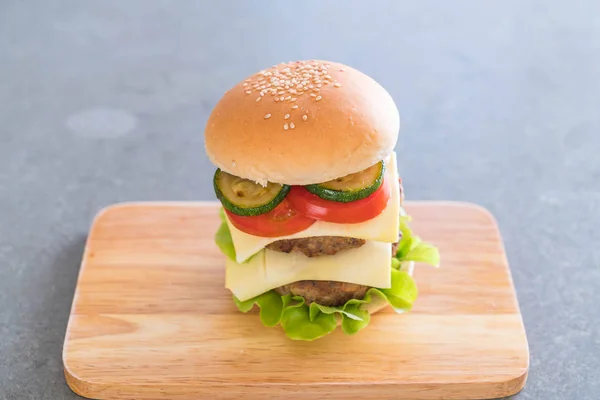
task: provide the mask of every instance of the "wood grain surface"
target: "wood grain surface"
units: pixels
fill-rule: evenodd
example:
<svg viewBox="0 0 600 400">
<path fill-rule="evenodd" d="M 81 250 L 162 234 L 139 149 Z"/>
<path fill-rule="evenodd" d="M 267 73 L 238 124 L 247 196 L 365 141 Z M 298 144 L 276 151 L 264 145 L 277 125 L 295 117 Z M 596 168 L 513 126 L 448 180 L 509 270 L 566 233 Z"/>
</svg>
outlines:
<svg viewBox="0 0 600 400">
<path fill-rule="evenodd" d="M 417 264 L 414 275 L 421 293 L 412 312 L 400 316 L 388 310 L 376 314 L 367 328 L 354 336 L 346 336 L 339 330 L 316 342 L 291 342 L 278 328 L 263 328 L 255 312 L 240 314 L 224 286 L 224 258 L 212 239 L 219 223 L 216 203 L 148 203 L 115 205 L 99 213 L 91 229 L 77 285 L 63 349 L 64 369 L 67 383 L 78 395 L 98 399 L 266 399 L 483 399 L 503 397 L 519 391 L 526 382 L 529 360 L 527 341 L 499 231 L 492 216 L 485 209 L 466 203 L 430 202 L 406 202 L 406 209 L 413 218 L 412 227 L 420 237 L 439 246 L 442 258 L 441 269 Z"/>
</svg>

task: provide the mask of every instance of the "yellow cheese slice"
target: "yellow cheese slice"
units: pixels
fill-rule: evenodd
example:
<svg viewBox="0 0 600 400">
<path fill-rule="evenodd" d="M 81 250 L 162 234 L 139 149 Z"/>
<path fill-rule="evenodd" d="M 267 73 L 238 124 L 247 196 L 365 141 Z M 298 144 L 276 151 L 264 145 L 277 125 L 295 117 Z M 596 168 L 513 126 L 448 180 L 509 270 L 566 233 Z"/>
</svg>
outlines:
<svg viewBox="0 0 600 400">
<path fill-rule="evenodd" d="M 396 153 L 392 151 L 386 166 L 386 181 L 391 187 L 391 195 L 387 206 L 379 216 L 365 222 L 353 224 L 342 224 L 318 221 L 304 231 L 291 235 L 281 237 L 269 238 L 250 235 L 239 230 L 227 219 L 236 253 L 236 260 L 241 263 L 264 248 L 269 244 L 278 240 L 319 236 L 342 236 L 389 243 L 395 243 L 398 239 L 400 204 L 399 179 L 397 166 Z"/>
<path fill-rule="evenodd" d="M 227 258 L 226 264 L 226 286 L 240 301 L 244 301 L 280 286 L 302 280 L 322 280 L 346 282 L 381 288 L 391 288 L 391 247 L 389 243 L 367 241 L 364 245 L 358 248 L 346 250 L 330 256 L 308 257 L 301 253 L 293 252 L 288 254 L 269 250 L 262 251 L 245 264 L 240 264 Z"/>
</svg>

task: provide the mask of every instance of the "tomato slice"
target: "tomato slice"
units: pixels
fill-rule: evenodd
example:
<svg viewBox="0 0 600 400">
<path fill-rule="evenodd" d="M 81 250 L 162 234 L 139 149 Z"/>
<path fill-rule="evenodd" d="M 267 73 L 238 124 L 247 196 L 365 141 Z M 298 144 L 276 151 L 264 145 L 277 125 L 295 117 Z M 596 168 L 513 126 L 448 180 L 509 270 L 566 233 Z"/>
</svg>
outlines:
<svg viewBox="0 0 600 400">
<path fill-rule="evenodd" d="M 286 197 L 279 205 L 269 212 L 256 216 L 240 216 L 225 210 L 230 221 L 239 230 L 252 235 L 264 237 L 279 237 L 293 234 L 302 231 L 306 229 L 317 221 L 307 217 L 293 209 Z"/>
<path fill-rule="evenodd" d="M 358 223 L 366 221 L 376 217 L 385 209 L 389 200 L 391 193 L 390 187 L 384 179 L 380 187 L 373 193 L 369 196 L 363 199 L 346 203 L 327 200 L 321 198 L 316 195 L 311 193 L 302 186 L 293 186 L 286 198 L 294 209 L 308 218 L 335 223 Z"/>
</svg>

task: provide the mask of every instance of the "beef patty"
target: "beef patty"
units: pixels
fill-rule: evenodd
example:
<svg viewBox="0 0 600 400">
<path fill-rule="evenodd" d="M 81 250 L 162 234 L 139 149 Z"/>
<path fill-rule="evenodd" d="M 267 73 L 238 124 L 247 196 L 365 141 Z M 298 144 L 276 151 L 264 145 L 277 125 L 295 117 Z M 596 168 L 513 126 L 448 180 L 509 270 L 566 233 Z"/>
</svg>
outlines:
<svg viewBox="0 0 600 400">
<path fill-rule="evenodd" d="M 285 253 L 289 253 L 293 251 L 300 252 L 309 257 L 328 255 L 333 255 L 341 251 L 359 247 L 365 244 L 365 240 L 350 237 L 328 236 L 320 236 L 316 237 L 311 237 L 295 239 L 280 240 L 267 245 L 266 248 L 272 250 Z"/>
<path fill-rule="evenodd" d="M 321 305 L 328 306 L 341 306 L 351 299 L 363 299 L 369 287 L 368 286 L 342 282 L 305 280 L 296 282 L 276 288 L 275 290 L 278 294 L 283 295 L 290 294 L 303 297 L 307 303 L 315 302 Z"/>
</svg>

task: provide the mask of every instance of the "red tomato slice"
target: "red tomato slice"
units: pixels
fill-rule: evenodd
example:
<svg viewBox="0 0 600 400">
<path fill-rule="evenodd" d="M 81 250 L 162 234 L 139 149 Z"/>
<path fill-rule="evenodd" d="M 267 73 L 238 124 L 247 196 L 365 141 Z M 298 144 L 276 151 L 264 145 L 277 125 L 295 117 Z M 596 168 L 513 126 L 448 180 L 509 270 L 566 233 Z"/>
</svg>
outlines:
<svg viewBox="0 0 600 400">
<path fill-rule="evenodd" d="M 293 234 L 302 231 L 306 229 L 316 222 L 316 220 L 306 217 L 292 208 L 286 198 L 275 208 L 269 212 L 258 216 L 239 216 L 226 210 L 225 211 L 232 224 L 239 230 L 252 235 L 264 237 L 279 237 Z"/>
<path fill-rule="evenodd" d="M 381 186 L 371 195 L 363 199 L 345 203 L 325 200 L 311 193 L 301 186 L 293 186 L 286 199 L 288 200 L 292 208 L 307 217 L 313 219 L 336 223 L 358 223 L 366 221 L 376 217 L 385 209 L 389 200 L 391 192 L 390 187 L 384 179 Z"/>
</svg>

